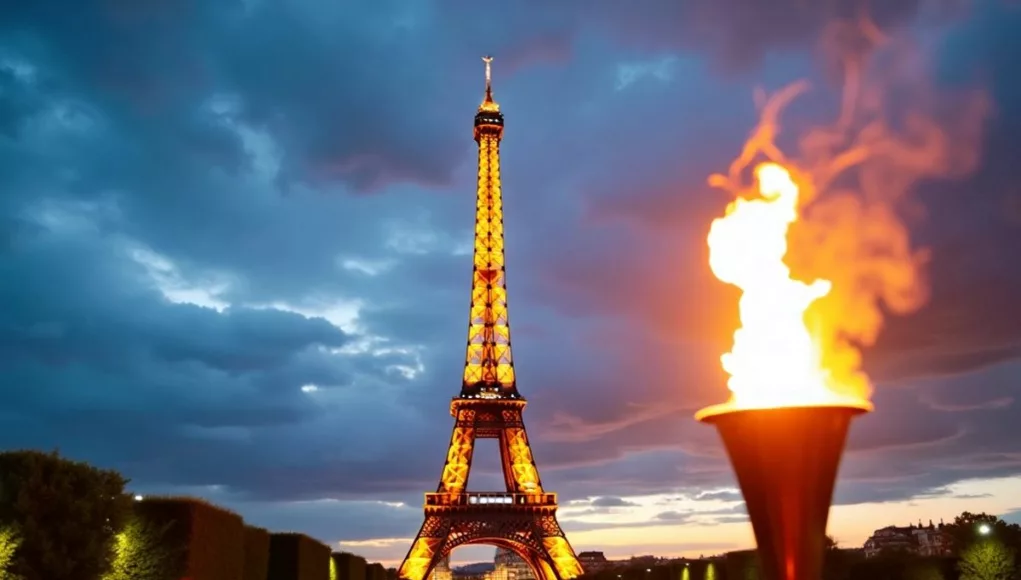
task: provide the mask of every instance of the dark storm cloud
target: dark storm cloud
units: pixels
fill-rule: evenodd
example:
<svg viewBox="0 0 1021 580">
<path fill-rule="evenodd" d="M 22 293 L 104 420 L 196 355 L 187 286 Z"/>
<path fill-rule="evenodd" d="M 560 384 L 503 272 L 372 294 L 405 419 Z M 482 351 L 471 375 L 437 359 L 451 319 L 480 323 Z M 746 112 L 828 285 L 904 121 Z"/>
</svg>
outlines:
<svg viewBox="0 0 1021 580">
<path fill-rule="evenodd" d="M 665 512 L 662 512 L 656 515 L 655 519 L 663 521 L 667 521 L 673 523 L 681 523 L 689 520 L 693 514 L 692 512 L 686 512 L 669 511 Z"/>
<path fill-rule="evenodd" d="M 451 79 L 440 75 L 451 67 L 435 66 L 451 56 L 442 44 L 420 42 L 431 23 L 429 11 L 397 2 L 361 2 L 338 4 L 311 2 L 187 2 L 82 2 L 69 7 L 59 2 L 33 2 L 5 11 L 4 28 L 20 47 L 40 45 L 41 55 L 54 65 L 54 81 L 73 94 L 90 93 L 127 116 L 146 117 L 194 113 L 212 97 L 223 95 L 233 99 L 243 119 L 270 132 L 286 150 L 284 179 L 317 183 L 336 179 L 347 180 L 359 189 L 374 188 L 391 179 L 418 179 L 437 184 L 448 180 L 454 158 L 467 146 L 455 139 L 456 121 Z M 193 137 L 200 140 L 215 134 L 215 127 L 201 126 Z M 431 103 L 428 114 L 409 104 L 415 99 Z M 408 131 L 421 139 L 399 138 Z"/>
<path fill-rule="evenodd" d="M 732 2 L 639 3 L 624 13 L 616 3 L 501 4 L 478 26 L 460 1 L 413 2 L 154 2 L 24 3 L 0 17 L 0 188 L 0 294 L 11 307 L 0 315 L 0 446 L 60 447 L 68 454 L 121 468 L 146 490 L 187 489 L 235 507 L 257 524 L 310 531 L 325 540 L 410 536 L 418 525 L 420 492 L 435 487 L 450 433 L 449 397 L 457 392 L 464 352 L 474 181 L 470 120 L 481 91 L 479 53 L 496 53 L 497 94 L 509 119 L 503 151 L 513 338 L 520 386 L 530 402 L 527 419 L 544 484 L 564 498 L 614 502 L 630 495 L 697 491 L 735 485 L 714 431 L 691 420 L 693 410 L 724 398 L 718 355 L 729 346 L 735 296 L 714 281 L 705 266 L 704 231 L 726 201 L 703 188 L 706 174 L 726 166 L 755 120 L 752 86 L 778 87 L 813 70 L 795 49 L 811 46 L 837 2 L 742 13 Z M 891 325 L 880 376 L 903 380 L 880 389 L 877 411 L 854 427 L 838 502 L 902 499 L 967 477 L 1018 473 L 1014 408 L 1018 323 L 1009 298 L 1021 292 L 1015 272 L 1003 269 L 1019 230 L 1001 209 L 1017 154 L 1017 85 L 1009 83 L 1012 36 L 985 33 L 980 19 L 962 28 L 944 56 L 983 62 L 998 108 L 981 171 L 935 196 L 918 236 L 934 249 L 932 302 L 926 311 Z M 137 262 L 139 247 L 170 262 L 184 286 L 200 286 L 231 306 L 221 311 L 166 300 L 149 266 Z M 275 304 L 316 313 L 358 312 L 344 331 L 322 318 L 265 307 Z M 916 3 L 904 3 L 877 17 L 881 23 L 906 22 Z M 775 47 L 795 56 L 755 67 Z M 997 15 L 990 23 L 1009 31 L 1009 17 Z M 717 76 L 720 61 L 738 66 Z M 374 504 L 376 498 L 414 507 Z"/>
<path fill-rule="evenodd" d="M 699 493 L 696 499 L 701 500 L 713 500 L 736 501 L 743 499 L 740 492 L 735 490 L 722 490 L 718 491 L 708 491 Z"/>
<path fill-rule="evenodd" d="M 867 12 L 881 27 L 899 27 L 912 23 L 920 13 L 929 21 L 942 21 L 967 13 L 967 3 L 955 0 L 885 2 L 880 0 L 825 0 L 818 2 L 787 0 L 764 3 L 747 0 L 690 0 L 675 2 L 651 0 L 623 3 L 612 0 L 569 0 L 550 6 L 537 0 L 526 1 L 488 8 L 495 16 L 505 22 L 504 28 L 521 34 L 530 41 L 529 31 L 537 27 L 573 35 L 596 33 L 608 37 L 625 46 L 649 52 L 689 51 L 708 56 L 732 69 L 747 69 L 762 62 L 773 51 L 803 51 L 817 43 L 823 30 L 836 19 L 853 18 Z M 469 0 L 444 0 L 439 3 L 453 12 L 469 13 L 476 5 Z"/>
<path fill-rule="evenodd" d="M 369 409 L 382 410 L 372 399 L 338 405 L 329 394 L 365 388 L 374 380 L 398 386 L 400 381 L 387 374 L 385 366 L 405 361 L 400 357 L 364 355 L 332 356 L 323 349 L 346 347 L 355 339 L 321 318 L 307 318 L 286 311 L 231 308 L 221 312 L 192 305 L 171 303 L 155 288 L 143 265 L 128 258 L 134 249 L 115 237 L 98 238 L 90 232 L 66 231 L 65 222 L 15 238 L 14 249 L 0 256 L 3 279 L 18 282 L 0 287 L 0 296 L 9 307 L 0 318 L 0 358 L 3 362 L 6 389 L 0 390 L 6 427 L 0 434 L 5 447 L 30 446 L 56 447 L 126 469 L 133 477 L 184 485 L 221 485 L 264 496 L 321 497 L 321 492 L 388 491 L 386 465 L 373 460 L 388 451 L 364 444 L 358 449 L 309 448 L 300 442 L 318 438 L 317 422 L 340 423 L 331 429 L 336 437 L 382 434 L 381 424 L 345 424 Z M 405 419 L 397 433 L 416 428 L 414 416 Z M 299 387 L 318 384 L 322 392 L 306 393 Z M 224 466 L 223 457 L 232 457 L 230 467 Z M 400 409 L 388 415 L 400 418 Z"/>
<path fill-rule="evenodd" d="M 591 505 L 594 507 L 601 507 L 605 508 L 635 506 L 635 504 L 622 498 L 613 496 L 601 496 L 592 500 Z"/>
</svg>

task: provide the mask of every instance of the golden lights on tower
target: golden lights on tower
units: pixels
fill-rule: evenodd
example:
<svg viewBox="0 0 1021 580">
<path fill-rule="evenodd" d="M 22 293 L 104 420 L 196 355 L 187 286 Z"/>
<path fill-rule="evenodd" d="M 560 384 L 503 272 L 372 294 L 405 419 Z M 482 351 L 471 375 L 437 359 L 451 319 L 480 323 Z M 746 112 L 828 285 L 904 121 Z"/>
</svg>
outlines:
<svg viewBox="0 0 1021 580">
<path fill-rule="evenodd" d="M 450 412 L 455 421 L 437 491 L 425 494 L 425 520 L 397 574 L 404 580 L 425 580 L 433 566 L 459 546 L 469 544 L 493 544 L 511 549 L 526 561 L 540 580 L 571 580 L 584 572 L 558 521 L 556 494 L 544 490 L 523 421 L 526 400 L 518 393 L 511 350 L 507 299 L 500 152 L 504 121 L 499 105 L 493 100 L 491 57 L 485 57 L 485 96 L 474 117 L 474 138 L 479 148 L 471 298 L 468 335 L 461 393 L 451 401 Z M 477 439 L 497 439 L 505 486 L 504 491 L 480 492 L 467 490 Z"/>
<path fill-rule="evenodd" d="M 500 144 L 503 132 L 503 117 L 492 95 L 491 67 L 492 57 L 482 57 L 486 67 L 485 98 L 476 115 L 474 135 L 478 145 L 478 161 L 472 291 L 466 361 L 463 376 L 463 386 L 477 396 L 495 396 L 515 390 L 515 377 L 511 347 L 507 300 L 504 242 L 502 187 L 500 168 Z"/>
</svg>

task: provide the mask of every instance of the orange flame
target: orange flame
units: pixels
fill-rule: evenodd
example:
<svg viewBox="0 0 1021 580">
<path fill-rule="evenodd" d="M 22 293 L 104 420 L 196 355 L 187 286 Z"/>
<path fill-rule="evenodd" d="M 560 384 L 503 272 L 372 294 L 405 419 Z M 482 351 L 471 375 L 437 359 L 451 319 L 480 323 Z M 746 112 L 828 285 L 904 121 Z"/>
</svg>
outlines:
<svg viewBox="0 0 1021 580">
<path fill-rule="evenodd" d="M 938 123 L 939 109 L 947 104 L 920 77 L 903 73 L 922 69 L 909 45 L 898 45 L 861 22 L 833 30 L 841 35 L 853 30 L 867 38 L 872 50 L 892 46 L 895 58 L 887 60 L 893 70 L 871 70 L 860 55 L 846 55 L 844 106 L 835 125 L 814 128 L 801 137 L 799 162 L 790 161 L 775 143 L 780 127 L 778 117 L 786 105 L 808 87 L 804 82 L 795 83 L 768 99 L 760 99 L 762 119 L 726 175 L 712 175 L 708 182 L 735 195 L 724 216 L 713 221 L 708 237 L 710 269 L 719 280 L 740 288 L 740 327 L 735 331 L 733 349 L 720 358 L 731 393 L 730 401 L 698 411 L 697 420 L 733 410 L 801 406 L 842 406 L 871 410 L 871 382 L 862 370 L 860 348 L 874 343 L 882 326 L 884 310 L 904 314 L 918 309 L 929 296 L 922 271 L 928 253 L 912 248 L 908 231 L 900 217 L 914 184 L 921 179 L 965 174 L 975 166 L 987 103 L 982 94 L 968 94 L 965 101 L 956 101 L 952 120 Z M 899 119 L 886 119 L 896 109 L 877 85 L 892 88 L 907 104 Z M 754 166 L 754 184 L 746 184 L 746 169 Z"/>
<path fill-rule="evenodd" d="M 738 198 L 728 205 L 725 217 L 714 220 L 708 236 L 710 267 L 717 278 L 743 290 L 739 305 L 742 326 L 735 332 L 733 350 L 721 357 L 722 366 L 730 375 L 729 385 L 735 403 L 745 408 L 756 408 L 801 405 L 842 405 L 869 408 L 867 399 L 841 393 L 839 388 L 834 388 L 830 374 L 823 368 L 820 351 L 805 323 L 805 314 L 810 305 L 830 292 L 831 281 L 819 279 L 809 283 L 792 279 L 790 269 L 785 263 L 788 228 L 798 217 L 800 192 L 789 171 L 780 164 L 768 162 L 757 165 L 755 173 L 761 198 L 753 199 Z"/>
</svg>

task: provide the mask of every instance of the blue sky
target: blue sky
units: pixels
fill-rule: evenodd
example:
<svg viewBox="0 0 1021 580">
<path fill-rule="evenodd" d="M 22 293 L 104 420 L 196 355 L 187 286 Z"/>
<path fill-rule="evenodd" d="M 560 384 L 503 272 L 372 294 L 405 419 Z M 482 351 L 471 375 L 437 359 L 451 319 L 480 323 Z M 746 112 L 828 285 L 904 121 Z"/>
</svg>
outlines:
<svg viewBox="0 0 1021 580">
<path fill-rule="evenodd" d="M 0 329 L 0 448 L 40 447 L 124 471 L 138 492 L 200 495 L 238 510 L 251 522 L 281 530 L 299 530 L 381 561 L 400 560 L 421 521 L 421 493 L 435 487 L 449 434 L 448 402 L 460 385 L 468 301 L 475 162 L 470 123 L 482 94 L 482 54 L 493 53 L 495 93 L 508 120 L 503 150 L 510 308 L 520 390 L 531 402 L 526 417 L 545 486 L 560 493 L 563 523 L 577 549 L 604 549 L 608 555 L 710 553 L 750 546 L 751 536 L 716 434 L 690 418 L 695 409 L 726 397 L 717 361 L 734 327 L 734 293 L 714 280 L 706 265 L 705 234 L 728 200 L 705 184 L 708 174 L 726 169 L 756 121 L 754 89 L 775 90 L 802 77 L 813 81 L 812 97 L 788 111 L 784 122 L 795 135 L 832 109 L 834 74 L 818 38 L 848 4 L 711 0 L 469 2 L 465 0 L 208 0 L 82 1 L 37 0 L 6 9 L 0 19 Z M 844 543 L 859 544 L 871 529 L 894 523 L 952 517 L 964 509 L 1021 516 L 1018 397 L 1021 393 L 1021 186 L 1021 84 L 1012 70 L 1021 53 L 1019 8 L 988 1 L 971 3 L 884 3 L 874 18 L 892 37 L 916 39 L 923 56 L 906 70 L 933 78 L 932 96 L 981 89 L 993 106 L 981 130 L 979 162 L 968 176 L 917 184 L 908 222 L 914 244 L 931 250 L 928 304 L 912 315 L 892 318 L 864 361 L 876 383 L 876 412 L 856 422 L 839 485 L 830 529 Z M 496 449 L 482 444 L 469 488 L 498 486 Z M 488 558 L 488 550 L 465 549 L 455 559 Z"/>
</svg>

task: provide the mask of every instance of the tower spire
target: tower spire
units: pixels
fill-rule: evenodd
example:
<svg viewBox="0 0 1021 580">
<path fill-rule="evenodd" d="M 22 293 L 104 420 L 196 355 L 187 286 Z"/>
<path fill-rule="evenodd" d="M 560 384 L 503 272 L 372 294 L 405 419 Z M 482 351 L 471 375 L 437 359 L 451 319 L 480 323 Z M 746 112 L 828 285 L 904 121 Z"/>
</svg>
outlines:
<svg viewBox="0 0 1021 580">
<path fill-rule="evenodd" d="M 478 161 L 473 276 L 467 349 L 461 396 L 468 398 L 519 398 L 512 361 L 505 275 L 502 191 L 499 148 L 503 133 L 504 119 L 498 105 L 492 100 L 491 77 L 491 57 L 487 56 L 482 58 L 486 66 L 486 97 L 475 116 L 474 125 L 474 136 L 478 146 Z"/>
<path fill-rule="evenodd" d="M 493 60 L 493 57 L 488 55 L 481 57 L 485 64 L 485 79 L 486 83 L 485 88 L 485 95 L 484 100 L 479 109 L 481 111 L 499 111 L 499 106 L 494 100 L 492 96 L 492 81 L 491 64 Z"/>
</svg>

